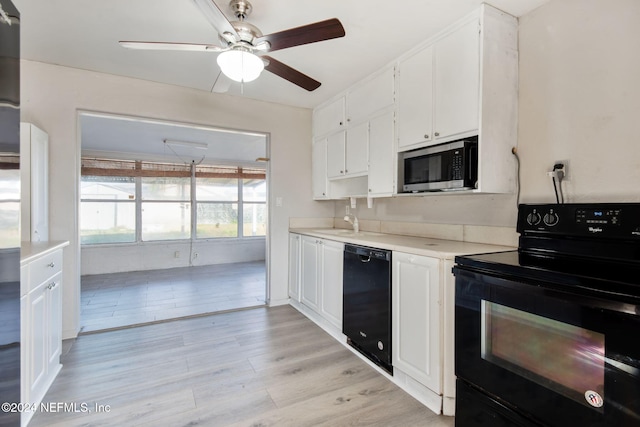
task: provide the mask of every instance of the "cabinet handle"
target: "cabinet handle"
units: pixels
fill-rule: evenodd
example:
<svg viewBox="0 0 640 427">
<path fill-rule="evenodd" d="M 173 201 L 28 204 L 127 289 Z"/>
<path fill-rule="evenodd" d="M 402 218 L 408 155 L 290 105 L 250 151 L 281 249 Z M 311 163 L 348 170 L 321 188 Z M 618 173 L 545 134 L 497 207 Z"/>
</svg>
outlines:
<svg viewBox="0 0 640 427">
<path fill-rule="evenodd" d="M 343 121 L 340 121 L 339 124 L 341 127 L 343 125 Z"/>
<path fill-rule="evenodd" d="M 340 170 L 340 174 L 343 174 L 344 173 L 343 170 Z"/>
<path fill-rule="evenodd" d="M 424 139 L 429 139 L 429 135 L 427 134 L 425 134 L 424 137 Z"/>
<path fill-rule="evenodd" d="M 55 267 L 55 263 L 54 262 L 50 262 L 52 263 L 47 264 L 47 267 L 53 268 Z"/>
<path fill-rule="evenodd" d="M 57 283 L 55 282 L 53 282 L 51 283 L 47 286 L 48 291 L 49 290 L 51 290 L 56 287 Z"/>
<path fill-rule="evenodd" d="M 345 169 L 345 173 L 348 173 L 348 170 Z"/>
<path fill-rule="evenodd" d="M 439 132 L 435 132 L 435 135 L 436 137 L 440 135 L 440 133 Z"/>
</svg>

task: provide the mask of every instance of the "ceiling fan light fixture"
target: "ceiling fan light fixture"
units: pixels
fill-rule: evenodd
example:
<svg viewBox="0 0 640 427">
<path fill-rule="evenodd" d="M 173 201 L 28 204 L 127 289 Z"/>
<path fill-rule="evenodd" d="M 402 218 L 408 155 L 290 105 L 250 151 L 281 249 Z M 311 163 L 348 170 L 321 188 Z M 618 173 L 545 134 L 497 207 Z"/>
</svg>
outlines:
<svg viewBox="0 0 640 427">
<path fill-rule="evenodd" d="M 264 63 L 258 56 L 248 51 L 240 49 L 233 49 L 220 53 L 217 58 L 217 62 L 224 74 L 231 79 L 238 82 L 251 82 L 259 77 L 264 68 Z"/>
</svg>

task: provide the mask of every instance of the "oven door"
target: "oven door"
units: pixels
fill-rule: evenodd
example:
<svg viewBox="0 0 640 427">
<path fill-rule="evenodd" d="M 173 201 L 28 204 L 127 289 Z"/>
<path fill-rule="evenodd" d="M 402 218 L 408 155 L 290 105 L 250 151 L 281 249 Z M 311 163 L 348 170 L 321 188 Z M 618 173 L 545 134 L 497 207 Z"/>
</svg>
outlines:
<svg viewBox="0 0 640 427">
<path fill-rule="evenodd" d="M 456 376 L 476 386 L 501 402 L 539 423 L 550 426 L 623 426 L 640 425 L 640 322 L 638 306 L 549 288 L 540 283 L 529 283 L 525 280 L 495 276 L 456 267 L 456 299 L 455 316 Z"/>
</svg>

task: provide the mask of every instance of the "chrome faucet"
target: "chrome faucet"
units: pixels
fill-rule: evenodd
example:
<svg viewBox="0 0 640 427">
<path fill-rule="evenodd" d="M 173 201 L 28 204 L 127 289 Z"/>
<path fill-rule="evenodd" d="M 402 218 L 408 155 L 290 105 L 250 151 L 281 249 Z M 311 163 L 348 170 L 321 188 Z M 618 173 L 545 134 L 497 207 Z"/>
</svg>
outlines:
<svg viewBox="0 0 640 427">
<path fill-rule="evenodd" d="M 354 232 L 357 233 L 359 232 L 359 223 L 357 218 L 353 213 L 352 215 L 351 213 L 344 216 L 344 220 L 352 224 Z M 350 218 L 353 217 L 353 220 Z"/>
</svg>

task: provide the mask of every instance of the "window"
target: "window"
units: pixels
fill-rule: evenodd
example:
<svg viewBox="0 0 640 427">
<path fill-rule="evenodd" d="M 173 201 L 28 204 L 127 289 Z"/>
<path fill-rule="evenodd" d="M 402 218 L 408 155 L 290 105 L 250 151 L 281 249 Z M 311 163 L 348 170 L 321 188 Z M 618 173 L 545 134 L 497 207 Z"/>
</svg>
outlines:
<svg viewBox="0 0 640 427">
<path fill-rule="evenodd" d="M 238 192 L 238 178 L 196 178 L 197 224 L 196 238 L 202 238 L 225 237 L 236 237 L 239 235 L 238 226 L 238 201 L 239 197 Z"/>
<path fill-rule="evenodd" d="M 81 203 L 81 244 L 123 243 L 147 241 L 171 240 L 257 237 L 266 235 L 266 182 L 264 170 L 250 170 L 233 167 L 227 167 L 171 165 L 154 163 L 83 159 Z"/>
<path fill-rule="evenodd" d="M 143 241 L 164 240 L 187 239 L 191 237 L 191 199 L 190 190 L 191 178 L 141 177 L 141 193 L 142 201 L 141 205 L 142 233 L 141 237 Z"/>
<path fill-rule="evenodd" d="M 15 162 L 16 166 L 8 165 L 9 169 L 0 168 L 0 248 L 11 248 L 20 246 L 19 224 L 20 218 L 20 176 L 19 163 Z"/>
<path fill-rule="evenodd" d="M 266 180 L 262 179 L 244 179 L 242 187 L 243 191 L 243 236 L 266 236 Z"/>
<path fill-rule="evenodd" d="M 135 227 L 136 221 L 135 182 L 133 177 L 81 176 L 81 229 L 80 236 L 82 244 L 135 242 L 136 238 Z"/>
</svg>

